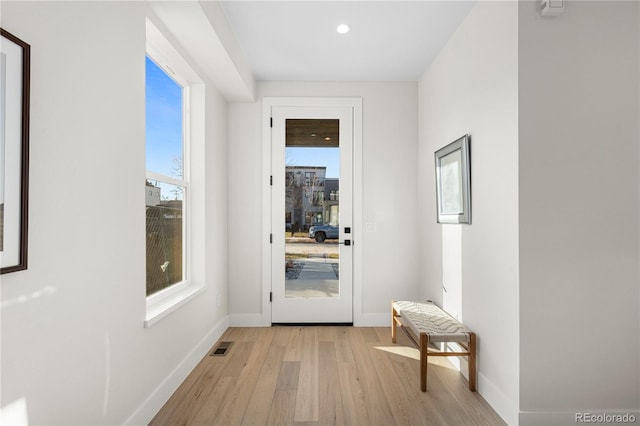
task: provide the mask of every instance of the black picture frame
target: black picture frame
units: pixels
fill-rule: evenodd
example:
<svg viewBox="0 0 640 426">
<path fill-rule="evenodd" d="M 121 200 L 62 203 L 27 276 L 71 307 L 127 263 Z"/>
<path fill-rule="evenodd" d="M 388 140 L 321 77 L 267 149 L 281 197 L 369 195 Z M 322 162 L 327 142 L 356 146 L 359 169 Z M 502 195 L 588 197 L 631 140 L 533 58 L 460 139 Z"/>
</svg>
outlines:
<svg viewBox="0 0 640 426">
<path fill-rule="evenodd" d="M 435 152 L 436 187 L 437 199 L 437 223 L 446 224 L 471 224 L 471 180 L 470 157 L 470 137 L 468 134 L 461 137 Z"/>
<path fill-rule="evenodd" d="M 0 126 L 3 130 L 0 135 L 0 275 L 27 269 L 28 245 L 29 139 L 30 83 L 30 45 L 4 29 L 0 27 Z"/>
</svg>

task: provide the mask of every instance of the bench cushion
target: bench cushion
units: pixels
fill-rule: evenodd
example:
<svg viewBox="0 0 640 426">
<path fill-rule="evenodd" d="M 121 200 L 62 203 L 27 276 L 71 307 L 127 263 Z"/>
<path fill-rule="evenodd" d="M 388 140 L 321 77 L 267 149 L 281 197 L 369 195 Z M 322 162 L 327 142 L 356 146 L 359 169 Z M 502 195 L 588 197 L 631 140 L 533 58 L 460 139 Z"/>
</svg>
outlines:
<svg viewBox="0 0 640 426">
<path fill-rule="evenodd" d="M 431 302 L 426 303 L 407 301 L 396 301 L 392 305 L 400 317 L 400 321 L 406 326 L 410 327 L 414 333 L 418 336 L 423 332 L 429 334 L 429 342 L 469 342 L 469 336 L 470 330 L 463 326 L 461 323 Z"/>
</svg>

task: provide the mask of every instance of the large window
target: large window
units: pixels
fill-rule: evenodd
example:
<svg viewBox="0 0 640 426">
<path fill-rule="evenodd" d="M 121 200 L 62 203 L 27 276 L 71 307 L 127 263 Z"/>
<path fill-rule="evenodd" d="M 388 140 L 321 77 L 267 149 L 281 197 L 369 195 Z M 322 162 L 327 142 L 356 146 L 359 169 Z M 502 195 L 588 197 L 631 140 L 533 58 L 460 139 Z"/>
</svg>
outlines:
<svg viewBox="0 0 640 426">
<path fill-rule="evenodd" d="M 147 55 L 146 60 L 146 171 L 145 191 L 146 205 L 146 292 L 148 296 L 186 280 L 186 249 L 187 245 L 186 232 L 188 181 L 184 158 L 188 158 L 185 137 L 187 120 L 185 116 L 187 89 Z"/>
</svg>

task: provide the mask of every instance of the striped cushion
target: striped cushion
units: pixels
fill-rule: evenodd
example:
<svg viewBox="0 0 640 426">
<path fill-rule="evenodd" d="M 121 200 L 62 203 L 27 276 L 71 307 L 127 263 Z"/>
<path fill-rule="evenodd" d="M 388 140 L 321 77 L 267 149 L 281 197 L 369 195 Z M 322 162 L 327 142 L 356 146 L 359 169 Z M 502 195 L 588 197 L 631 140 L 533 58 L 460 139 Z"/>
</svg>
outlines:
<svg viewBox="0 0 640 426">
<path fill-rule="evenodd" d="M 409 326 L 417 336 L 422 332 L 428 333 L 430 342 L 469 342 L 469 336 L 470 330 L 463 326 L 461 323 L 431 302 L 423 303 L 407 301 L 396 301 L 393 305 L 395 310 L 400 316 L 400 320 L 405 326 Z"/>
</svg>

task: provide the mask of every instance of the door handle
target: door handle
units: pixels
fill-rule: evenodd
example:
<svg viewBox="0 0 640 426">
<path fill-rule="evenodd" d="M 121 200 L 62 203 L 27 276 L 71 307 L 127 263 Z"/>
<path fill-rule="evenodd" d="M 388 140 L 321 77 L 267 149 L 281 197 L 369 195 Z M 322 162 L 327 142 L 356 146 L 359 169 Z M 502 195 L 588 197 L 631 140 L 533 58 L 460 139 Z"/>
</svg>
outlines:
<svg viewBox="0 0 640 426">
<path fill-rule="evenodd" d="M 352 241 L 349 239 L 347 239 L 343 241 L 345 242 L 339 242 L 339 244 L 343 244 L 346 246 L 350 246 L 352 245 Z M 346 227 L 345 226 L 344 231 L 346 234 L 350 234 L 351 232 L 351 227 Z"/>
</svg>

